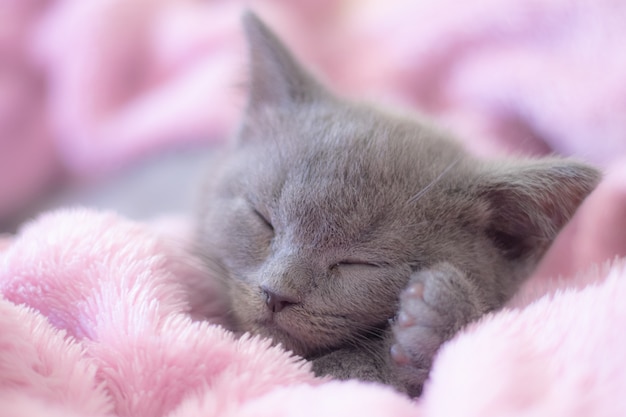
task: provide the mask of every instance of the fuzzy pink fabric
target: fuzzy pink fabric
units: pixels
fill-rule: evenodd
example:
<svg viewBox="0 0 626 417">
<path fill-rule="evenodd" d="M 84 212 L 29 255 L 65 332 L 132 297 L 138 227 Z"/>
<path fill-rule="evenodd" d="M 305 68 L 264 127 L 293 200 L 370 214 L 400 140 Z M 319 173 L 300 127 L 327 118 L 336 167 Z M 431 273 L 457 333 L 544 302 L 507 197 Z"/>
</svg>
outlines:
<svg viewBox="0 0 626 417">
<path fill-rule="evenodd" d="M 111 214 L 78 209 L 49 213 L 28 224 L 0 255 L 0 414 L 8 416 L 166 416 L 373 416 L 620 416 L 626 414 L 626 399 L 622 394 L 626 386 L 626 337 L 622 327 L 626 321 L 626 264 L 622 262 L 578 277 L 575 283 L 552 279 L 533 283 L 509 309 L 486 317 L 444 346 L 436 362 L 429 385 L 420 401 L 411 401 L 386 387 L 358 382 L 330 382 L 313 378 L 308 364 L 261 339 L 246 337 L 238 339 L 217 324 L 194 320 L 202 313 L 218 324 L 223 306 L 214 283 L 184 252 L 186 231 L 173 223 L 145 225 L 133 223 Z"/>
<path fill-rule="evenodd" d="M 578 1 L 570 0 L 471 0 L 460 3 L 453 0 L 396 0 L 392 2 L 366 0 L 363 7 L 355 7 L 344 25 L 349 25 L 351 36 L 343 47 L 343 54 L 349 53 L 348 66 L 332 68 L 338 75 L 337 86 L 347 86 L 358 95 L 365 90 L 388 96 L 429 113 L 466 140 L 470 148 L 484 154 L 519 152 L 541 154 L 552 152 L 581 157 L 591 162 L 607 166 L 626 153 L 626 120 L 621 116 L 626 110 L 626 83 L 623 75 L 626 70 L 626 54 L 622 45 L 626 32 L 626 3 L 619 0 Z"/>
<path fill-rule="evenodd" d="M 22 416 L 55 414 L 49 410 L 92 416 L 225 415 L 238 407 L 279 387 L 314 382 L 308 367 L 300 360 L 262 340 L 251 338 L 236 339 L 222 328 L 204 321 L 193 321 L 190 312 L 189 293 L 199 290 L 194 284 L 200 272 L 179 250 L 146 228 L 123 220 L 113 215 L 77 210 L 49 214 L 25 228 L 17 239 L 3 254 L 0 263 L 0 409 L 3 415 Z M 205 284 L 206 303 L 211 304 L 216 293 Z"/>
</svg>

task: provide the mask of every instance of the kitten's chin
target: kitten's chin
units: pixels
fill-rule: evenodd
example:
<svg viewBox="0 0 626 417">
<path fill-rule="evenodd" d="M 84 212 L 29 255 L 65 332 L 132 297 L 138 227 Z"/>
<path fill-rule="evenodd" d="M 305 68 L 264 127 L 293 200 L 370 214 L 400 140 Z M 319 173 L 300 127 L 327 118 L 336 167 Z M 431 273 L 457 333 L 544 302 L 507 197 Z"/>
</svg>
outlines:
<svg viewBox="0 0 626 417">
<path fill-rule="evenodd" d="M 323 327 L 316 323 L 308 316 L 303 316 L 293 311 L 285 311 L 278 313 L 272 313 L 262 309 L 253 313 L 249 311 L 241 312 L 238 320 L 240 329 L 249 333 L 270 339 L 274 345 L 280 345 L 285 349 L 305 358 L 309 358 L 338 345 L 341 340 L 339 336 L 328 331 L 334 327 L 327 324 Z"/>
<path fill-rule="evenodd" d="M 248 331 L 251 333 L 270 339 L 273 345 L 280 345 L 285 349 L 305 358 L 311 355 L 315 349 L 312 349 L 306 346 L 306 344 L 291 335 L 286 331 L 274 323 L 270 322 L 265 324 L 258 324 Z"/>
</svg>

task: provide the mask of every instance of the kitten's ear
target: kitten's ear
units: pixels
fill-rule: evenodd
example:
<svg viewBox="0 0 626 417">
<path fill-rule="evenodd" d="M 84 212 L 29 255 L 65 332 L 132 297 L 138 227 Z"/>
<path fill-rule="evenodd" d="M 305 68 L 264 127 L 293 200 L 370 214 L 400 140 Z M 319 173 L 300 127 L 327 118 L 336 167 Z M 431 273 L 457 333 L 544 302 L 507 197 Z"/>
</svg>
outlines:
<svg viewBox="0 0 626 417">
<path fill-rule="evenodd" d="M 284 106 L 311 101 L 325 94 L 323 89 L 299 64 L 276 36 L 254 13 L 247 11 L 242 18 L 249 46 L 250 58 L 249 100 L 248 107 L 249 111 L 266 106 Z"/>
<path fill-rule="evenodd" d="M 599 171 L 587 165 L 567 159 L 547 159 L 510 166 L 504 165 L 489 173 L 480 188 L 480 195 L 489 201 L 491 215 L 487 233 L 508 258 L 515 259 L 540 254 L 555 237 L 559 230 L 567 223 L 586 196 L 595 188 L 601 177 Z"/>
</svg>

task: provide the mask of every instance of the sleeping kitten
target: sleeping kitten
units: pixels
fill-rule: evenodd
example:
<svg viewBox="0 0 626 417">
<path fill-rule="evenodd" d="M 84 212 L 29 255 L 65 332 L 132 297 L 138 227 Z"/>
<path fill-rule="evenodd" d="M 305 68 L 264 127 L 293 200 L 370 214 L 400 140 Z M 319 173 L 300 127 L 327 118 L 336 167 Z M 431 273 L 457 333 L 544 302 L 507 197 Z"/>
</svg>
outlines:
<svg viewBox="0 0 626 417">
<path fill-rule="evenodd" d="M 316 374 L 377 381 L 389 384 L 412 395 L 419 395 L 438 347 L 466 324 L 503 305 L 533 269 L 551 241 L 599 180 L 599 173 L 591 167 L 567 159 L 484 161 L 473 158 L 445 135 L 422 122 L 401 117 L 335 97 L 299 66 L 282 44 L 253 14 L 246 14 L 244 21 L 251 52 L 251 76 L 248 108 L 235 145 L 219 158 L 203 192 L 204 199 L 197 221 L 197 244 L 204 258 L 223 279 L 231 301 L 233 329 L 265 336 L 312 361 Z"/>
</svg>

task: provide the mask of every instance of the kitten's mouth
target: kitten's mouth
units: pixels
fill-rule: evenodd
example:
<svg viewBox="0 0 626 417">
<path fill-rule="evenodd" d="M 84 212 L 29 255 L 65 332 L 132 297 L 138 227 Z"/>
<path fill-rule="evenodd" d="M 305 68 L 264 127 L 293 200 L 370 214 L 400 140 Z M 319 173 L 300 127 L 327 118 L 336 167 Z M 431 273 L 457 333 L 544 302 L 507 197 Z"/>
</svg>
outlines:
<svg viewBox="0 0 626 417">
<path fill-rule="evenodd" d="M 242 329 L 253 334 L 271 339 L 274 345 L 282 344 L 283 348 L 290 350 L 296 354 L 305 357 L 347 343 L 351 340 L 360 340 L 370 337 L 374 337 L 381 332 L 383 327 L 388 326 L 387 319 L 380 326 L 359 324 L 346 315 L 330 314 L 326 312 L 314 312 L 299 306 L 290 306 L 281 311 L 273 312 L 263 303 L 258 303 L 256 311 L 247 310 L 242 316 L 242 325 L 247 328 Z M 366 329 L 366 333 L 362 335 L 352 334 L 355 327 Z"/>
<path fill-rule="evenodd" d="M 291 336 L 289 331 L 290 327 L 289 324 L 284 322 L 285 321 L 281 313 L 268 312 L 260 317 L 255 321 L 255 325 L 260 328 L 270 330 L 268 331 L 284 333 Z"/>
<path fill-rule="evenodd" d="M 305 336 L 304 340 L 298 330 L 301 326 L 294 322 L 294 318 L 284 312 L 275 313 L 270 311 L 265 311 L 257 316 L 252 322 L 248 331 L 254 334 L 269 338 L 276 344 L 280 344 L 286 349 L 290 350 L 296 354 L 301 356 L 305 356 L 310 353 Z"/>
<path fill-rule="evenodd" d="M 269 313 L 269 314 L 259 318 L 258 319 L 254 321 L 254 323 L 257 327 L 269 329 L 279 329 L 282 327 L 276 323 L 275 317 L 274 313 Z"/>
<path fill-rule="evenodd" d="M 265 318 L 255 321 L 254 327 L 251 332 L 271 339 L 275 345 L 280 344 L 286 349 L 290 350 L 298 355 L 305 356 L 308 352 L 304 348 L 305 344 L 298 336 L 293 334 L 289 326 L 278 324 L 275 315 L 273 315 L 269 318 Z"/>
</svg>

